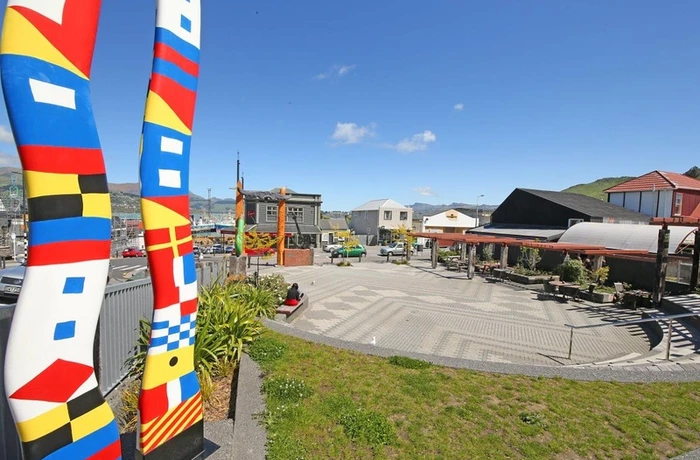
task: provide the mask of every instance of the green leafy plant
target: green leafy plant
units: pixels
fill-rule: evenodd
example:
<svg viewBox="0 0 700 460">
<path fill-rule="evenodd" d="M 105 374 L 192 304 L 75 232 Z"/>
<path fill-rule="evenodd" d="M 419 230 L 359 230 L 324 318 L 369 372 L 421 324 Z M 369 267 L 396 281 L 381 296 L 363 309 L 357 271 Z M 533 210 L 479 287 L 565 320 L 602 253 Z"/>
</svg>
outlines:
<svg viewBox="0 0 700 460">
<path fill-rule="evenodd" d="M 263 332 L 264 328 L 258 317 L 268 315 L 271 307 L 274 311 L 276 301 L 273 294 L 243 283 L 230 283 L 225 285 L 217 282 L 203 289 L 200 293 L 196 327 L 197 331 L 194 347 L 194 366 L 199 378 L 203 398 L 208 399 L 212 390 L 214 377 L 227 374 L 237 365 L 244 350 Z M 139 324 L 139 335 L 133 355 L 126 363 L 132 376 L 141 376 L 145 366 L 147 346 L 149 342 L 151 327 L 150 321 L 142 319 Z"/>
<path fill-rule="evenodd" d="M 459 252 L 450 250 L 443 249 L 439 249 L 438 252 L 438 261 L 441 262 L 445 262 L 449 256 L 456 256 L 460 255 Z"/>
<path fill-rule="evenodd" d="M 491 262 L 493 261 L 494 247 L 493 243 L 485 243 L 483 246 L 482 253 L 480 257 L 481 261 L 486 262 Z"/>
<path fill-rule="evenodd" d="M 547 421 L 544 415 L 534 412 L 524 412 L 519 415 L 522 422 L 528 425 L 536 426 L 545 429 L 547 428 Z"/>
<path fill-rule="evenodd" d="M 572 282 L 580 284 L 587 284 L 586 275 L 586 270 L 583 262 L 577 259 L 568 259 L 554 270 L 559 275 L 561 280 L 567 282 Z"/>
<path fill-rule="evenodd" d="M 592 276 L 593 280 L 599 285 L 604 285 L 608 278 L 609 274 L 609 267 L 605 266 L 607 267 L 602 267 L 594 271 L 593 270 Z"/>
<path fill-rule="evenodd" d="M 286 294 L 290 285 L 281 274 L 273 274 L 264 276 L 258 278 L 257 283 L 258 288 L 272 293 L 278 299 L 278 303 L 282 303 L 286 297 Z M 248 284 L 255 284 L 252 275 L 248 279 Z"/>
<path fill-rule="evenodd" d="M 422 369 L 430 367 L 431 363 L 424 361 L 407 357 L 394 355 L 388 358 L 389 363 L 397 366 L 406 368 L 411 369 Z"/>
<path fill-rule="evenodd" d="M 521 249 L 518 264 L 522 266 L 526 269 L 532 270 L 536 270 L 536 266 L 541 260 L 540 252 L 538 248 L 534 248 L 522 246 Z"/>
<path fill-rule="evenodd" d="M 409 263 L 409 261 L 405 259 L 401 259 L 397 260 L 393 260 L 392 263 L 398 265 L 408 265 Z"/>
</svg>

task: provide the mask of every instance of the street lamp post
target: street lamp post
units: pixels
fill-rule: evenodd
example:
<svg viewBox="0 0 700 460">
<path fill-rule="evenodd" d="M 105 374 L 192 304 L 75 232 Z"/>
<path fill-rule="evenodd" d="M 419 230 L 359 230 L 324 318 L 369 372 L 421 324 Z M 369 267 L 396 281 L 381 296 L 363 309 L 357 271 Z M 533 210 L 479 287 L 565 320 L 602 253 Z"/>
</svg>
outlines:
<svg viewBox="0 0 700 460">
<path fill-rule="evenodd" d="M 476 227 L 480 226 L 479 225 L 479 198 L 484 197 L 484 196 L 485 195 L 481 194 L 477 196 L 476 203 Z"/>
</svg>

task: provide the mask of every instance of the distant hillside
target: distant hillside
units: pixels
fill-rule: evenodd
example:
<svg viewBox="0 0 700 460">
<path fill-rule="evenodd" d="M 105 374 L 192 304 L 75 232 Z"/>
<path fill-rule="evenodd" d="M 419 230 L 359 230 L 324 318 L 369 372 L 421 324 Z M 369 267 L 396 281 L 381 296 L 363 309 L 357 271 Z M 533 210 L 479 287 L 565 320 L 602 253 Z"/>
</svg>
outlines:
<svg viewBox="0 0 700 460">
<path fill-rule="evenodd" d="M 468 215 L 475 215 L 476 208 L 476 204 L 471 204 L 454 202 L 450 204 L 445 204 L 433 205 L 425 203 L 420 203 L 418 202 L 407 206 L 413 209 L 414 215 L 414 219 L 425 216 L 431 216 L 445 211 L 451 209 L 459 210 L 459 211 Z M 480 202 L 479 207 L 479 213 L 488 213 L 496 209 L 496 205 L 481 204 Z"/>
<path fill-rule="evenodd" d="M 607 200 L 607 196 L 603 191 L 609 188 L 634 178 L 629 176 L 622 176 L 620 177 L 611 177 L 599 179 L 593 182 L 575 185 L 566 189 L 562 190 L 563 192 L 576 193 L 592 197 L 603 200 Z"/>
</svg>

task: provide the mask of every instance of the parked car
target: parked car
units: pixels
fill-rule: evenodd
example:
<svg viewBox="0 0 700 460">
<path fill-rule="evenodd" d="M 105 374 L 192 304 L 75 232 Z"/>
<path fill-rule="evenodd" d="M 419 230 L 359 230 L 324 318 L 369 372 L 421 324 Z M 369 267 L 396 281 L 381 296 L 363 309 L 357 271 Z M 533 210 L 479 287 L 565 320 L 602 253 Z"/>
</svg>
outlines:
<svg viewBox="0 0 700 460">
<path fill-rule="evenodd" d="M 122 257 L 126 258 L 135 257 L 145 257 L 146 255 L 145 251 L 142 250 L 134 247 L 124 249 L 122 253 Z"/>
<path fill-rule="evenodd" d="M 24 262 L 17 266 L 0 270 L 0 298 L 5 301 L 16 302 L 21 290 L 22 285 L 26 269 L 26 262 Z"/>
<path fill-rule="evenodd" d="M 323 251 L 328 252 L 332 252 L 335 250 L 337 250 L 343 247 L 343 245 L 342 244 L 334 243 L 332 244 L 327 244 L 323 246 Z"/>
<path fill-rule="evenodd" d="M 384 256 L 401 255 L 405 255 L 405 242 L 394 242 L 386 246 L 380 248 L 379 255 Z M 415 250 L 415 246 L 411 248 L 411 254 L 414 254 Z"/>
<path fill-rule="evenodd" d="M 346 248 L 342 247 L 338 249 L 332 251 L 331 257 L 353 257 L 366 256 L 366 250 L 364 246 L 360 244 L 351 247 L 349 251 Z"/>
<path fill-rule="evenodd" d="M 230 245 L 226 246 L 224 252 L 227 254 L 233 254 L 234 252 L 234 247 L 235 246 Z"/>
</svg>

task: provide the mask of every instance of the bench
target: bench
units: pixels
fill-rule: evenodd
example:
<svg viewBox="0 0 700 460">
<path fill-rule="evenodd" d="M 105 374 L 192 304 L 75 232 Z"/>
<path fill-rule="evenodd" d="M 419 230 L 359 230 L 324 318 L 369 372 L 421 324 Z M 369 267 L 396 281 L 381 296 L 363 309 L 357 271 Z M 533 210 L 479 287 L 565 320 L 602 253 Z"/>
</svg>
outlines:
<svg viewBox="0 0 700 460">
<path fill-rule="evenodd" d="M 310 303 L 309 298 L 306 294 L 301 299 L 298 305 L 290 306 L 283 304 L 277 307 L 276 313 L 275 320 L 280 321 L 284 321 L 290 323 L 306 309 Z"/>
</svg>

